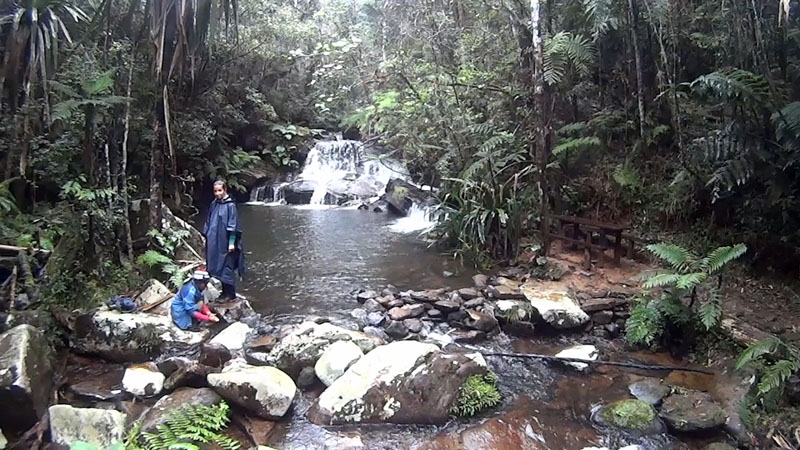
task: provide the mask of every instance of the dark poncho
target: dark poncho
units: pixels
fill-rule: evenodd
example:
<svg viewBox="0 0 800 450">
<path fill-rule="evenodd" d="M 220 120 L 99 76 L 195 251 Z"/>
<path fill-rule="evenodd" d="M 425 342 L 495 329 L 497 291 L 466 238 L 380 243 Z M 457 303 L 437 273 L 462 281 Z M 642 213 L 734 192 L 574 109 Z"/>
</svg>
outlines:
<svg viewBox="0 0 800 450">
<path fill-rule="evenodd" d="M 218 279 L 223 283 L 235 285 L 237 272 L 241 278 L 244 274 L 244 254 L 242 244 L 242 232 L 235 203 L 231 197 L 227 196 L 221 200 L 215 199 L 211 204 L 207 220 L 204 227 L 204 235 L 206 239 L 206 263 L 209 274 Z M 235 233 L 235 250 L 229 253 L 228 249 L 230 233 Z"/>
</svg>

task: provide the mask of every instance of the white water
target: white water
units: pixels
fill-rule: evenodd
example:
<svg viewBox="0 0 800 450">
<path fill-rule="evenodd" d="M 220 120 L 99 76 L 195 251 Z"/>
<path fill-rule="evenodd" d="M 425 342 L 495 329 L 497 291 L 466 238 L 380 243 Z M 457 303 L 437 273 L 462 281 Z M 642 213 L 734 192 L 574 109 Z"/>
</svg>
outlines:
<svg viewBox="0 0 800 450">
<path fill-rule="evenodd" d="M 408 216 L 397 219 L 389 228 L 392 231 L 400 233 L 427 232 L 434 228 L 437 222 L 437 218 L 435 212 L 429 207 L 421 206 L 415 203 L 410 209 Z"/>
</svg>

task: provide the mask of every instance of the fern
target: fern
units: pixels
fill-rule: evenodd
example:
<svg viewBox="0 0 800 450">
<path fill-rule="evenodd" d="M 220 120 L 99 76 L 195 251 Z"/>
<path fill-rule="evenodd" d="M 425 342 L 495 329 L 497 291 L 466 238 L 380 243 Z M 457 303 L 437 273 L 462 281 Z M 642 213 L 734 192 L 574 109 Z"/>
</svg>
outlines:
<svg viewBox="0 0 800 450">
<path fill-rule="evenodd" d="M 710 330 L 716 327 L 720 323 L 722 316 L 722 304 L 720 294 L 717 289 L 712 289 L 706 301 L 700 306 L 698 313 L 701 324 L 705 327 L 706 330 Z"/>
<path fill-rule="evenodd" d="M 720 247 L 714 250 L 706 257 L 701 262 L 701 267 L 710 273 L 715 273 L 719 271 L 727 264 L 745 254 L 747 250 L 746 244 L 739 244 L 734 246 L 728 246 Z"/>
<path fill-rule="evenodd" d="M 613 9 L 613 0 L 582 0 L 583 5 L 591 26 L 593 40 L 596 42 L 609 31 L 617 29 L 619 22 L 617 15 Z"/>
<path fill-rule="evenodd" d="M 585 76 L 589 74 L 596 57 L 596 52 L 592 43 L 581 36 L 562 31 L 547 39 L 544 46 L 544 70 L 543 74 L 545 81 L 549 84 L 557 84 L 563 80 L 569 68 L 573 69 L 579 76 Z"/>
<path fill-rule="evenodd" d="M 500 403 L 501 397 L 496 385 L 498 380 L 497 376 L 491 372 L 481 375 L 473 375 L 467 378 L 465 382 L 459 388 L 459 396 L 449 412 L 456 417 L 467 417 L 472 416 L 484 410 L 495 406 Z"/>
<path fill-rule="evenodd" d="M 791 360 L 781 360 L 770 366 L 768 370 L 767 369 L 758 385 L 758 395 L 763 396 L 768 394 L 772 391 L 782 387 L 785 382 L 800 368 L 800 360 L 795 359 Z"/>
<path fill-rule="evenodd" d="M 172 264 L 173 260 L 169 257 L 155 250 L 147 250 L 146 252 L 140 255 L 137 259 L 137 264 L 143 265 L 149 267 L 153 267 L 161 265 Z"/>
<path fill-rule="evenodd" d="M 552 149 L 552 155 L 558 155 L 567 151 L 577 151 L 600 147 L 601 143 L 598 137 L 591 136 L 586 137 L 582 137 L 571 139 L 558 145 Z"/>
<path fill-rule="evenodd" d="M 712 98 L 722 103 L 736 102 L 748 107 L 756 105 L 765 108 L 770 106 L 772 97 L 769 84 L 765 77 L 742 69 L 725 69 L 701 76 L 689 84 L 690 88 L 697 94 L 703 97 Z"/>
<path fill-rule="evenodd" d="M 660 310 L 655 306 L 653 301 L 640 301 L 631 308 L 629 317 L 625 324 L 625 332 L 626 340 L 633 344 L 642 344 L 648 346 L 652 346 L 661 335 L 664 327 L 664 318 Z"/>
<path fill-rule="evenodd" d="M 227 427 L 229 420 L 229 407 L 225 401 L 213 406 L 191 405 L 185 405 L 171 413 L 167 418 L 165 423 L 158 426 L 155 433 L 142 433 L 143 450 L 157 450 L 188 449 L 199 448 L 196 444 L 215 444 L 225 450 L 236 450 L 241 448 L 241 444 L 230 438 L 219 433 Z"/>
<path fill-rule="evenodd" d="M 672 244 L 661 244 L 650 244 L 646 248 L 660 259 L 664 260 L 666 262 L 673 268 L 679 271 L 683 271 L 689 268 L 697 258 L 692 252 L 682 247 Z"/>
</svg>

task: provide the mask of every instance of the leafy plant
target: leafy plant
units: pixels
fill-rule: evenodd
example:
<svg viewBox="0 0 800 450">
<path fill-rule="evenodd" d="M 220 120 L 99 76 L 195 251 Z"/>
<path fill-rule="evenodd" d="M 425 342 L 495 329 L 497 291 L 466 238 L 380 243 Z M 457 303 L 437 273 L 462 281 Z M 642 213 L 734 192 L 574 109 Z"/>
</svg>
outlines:
<svg viewBox="0 0 800 450">
<path fill-rule="evenodd" d="M 184 282 L 184 274 L 174 260 L 176 249 L 181 245 L 186 245 L 185 240 L 189 235 L 189 231 L 182 229 L 170 229 L 163 232 L 156 230 L 151 230 L 148 234 L 158 245 L 159 250 L 150 249 L 141 254 L 137 259 L 137 264 L 151 268 L 160 268 L 161 271 L 168 276 L 169 283 L 176 288 L 180 288 Z"/>
<path fill-rule="evenodd" d="M 736 363 L 736 371 L 748 366 L 756 369 L 759 379 L 755 396 L 766 406 L 775 406 L 782 397 L 786 382 L 800 370 L 800 350 L 794 345 L 777 337 L 770 337 L 754 343 L 742 352 Z"/>
<path fill-rule="evenodd" d="M 126 449 L 131 450 L 152 450 L 199 449 L 201 444 L 214 444 L 225 450 L 237 450 L 241 448 L 241 444 L 231 438 L 221 434 L 229 424 L 229 405 L 224 401 L 214 406 L 194 405 L 185 405 L 169 414 L 164 424 L 158 425 L 156 432 L 141 432 L 141 424 L 135 425 L 126 439 Z"/>
<path fill-rule="evenodd" d="M 494 373 L 490 372 L 482 375 L 473 375 L 467 378 L 459 389 L 459 394 L 455 403 L 451 408 L 450 413 L 457 417 L 468 417 L 493 407 L 500 403 L 501 397 L 496 385 L 498 378 Z"/>
</svg>

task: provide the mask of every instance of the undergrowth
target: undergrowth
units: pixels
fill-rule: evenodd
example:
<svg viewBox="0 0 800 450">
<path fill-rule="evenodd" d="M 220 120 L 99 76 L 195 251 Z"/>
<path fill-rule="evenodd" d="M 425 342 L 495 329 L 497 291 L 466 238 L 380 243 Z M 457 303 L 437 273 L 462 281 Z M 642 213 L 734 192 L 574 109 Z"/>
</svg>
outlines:
<svg viewBox="0 0 800 450">
<path fill-rule="evenodd" d="M 185 405 L 174 411 L 167 417 L 166 422 L 158 426 L 156 432 L 141 432 L 140 425 L 136 425 L 126 439 L 125 450 L 200 450 L 200 444 L 214 444 L 224 450 L 237 450 L 241 448 L 241 443 L 220 433 L 228 427 L 230 407 L 224 401 L 214 406 L 192 405 Z"/>
<path fill-rule="evenodd" d="M 466 417 L 473 416 L 489 408 L 496 406 L 500 401 L 500 394 L 496 385 L 498 378 L 494 373 L 490 372 L 482 375 L 473 375 L 468 378 L 459 389 L 459 395 L 457 400 L 449 412 L 456 417 Z"/>
</svg>

